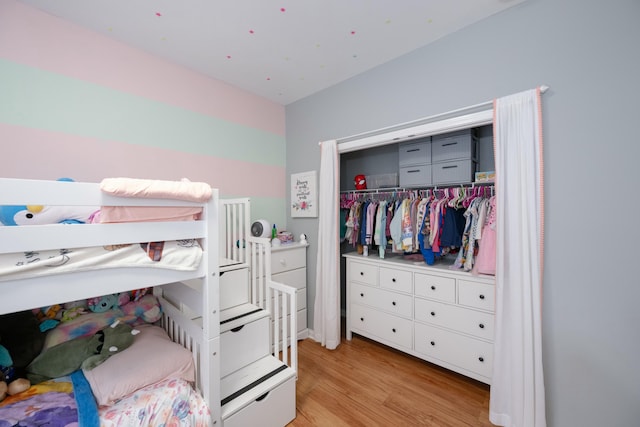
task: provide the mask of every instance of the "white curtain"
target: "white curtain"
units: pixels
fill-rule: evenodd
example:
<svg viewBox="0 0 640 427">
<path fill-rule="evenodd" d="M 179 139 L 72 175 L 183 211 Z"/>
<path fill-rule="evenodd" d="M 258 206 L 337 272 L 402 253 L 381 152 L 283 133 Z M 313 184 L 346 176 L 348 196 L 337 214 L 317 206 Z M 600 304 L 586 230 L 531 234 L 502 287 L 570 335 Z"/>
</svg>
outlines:
<svg viewBox="0 0 640 427">
<path fill-rule="evenodd" d="M 316 286 L 316 291 L 314 307 L 314 338 L 329 349 L 335 349 L 340 343 L 340 283 L 339 216 L 339 170 L 340 166 L 336 140 L 329 140 L 321 143 L 321 155 L 319 181 L 319 214 Z"/>
<path fill-rule="evenodd" d="M 514 427 L 546 427 L 541 341 L 543 246 L 543 164 L 540 89 L 535 89 L 494 100 L 494 144 L 496 168 L 497 215 L 496 314 L 494 358 L 490 400 L 490 419 L 495 425 Z"/>
</svg>

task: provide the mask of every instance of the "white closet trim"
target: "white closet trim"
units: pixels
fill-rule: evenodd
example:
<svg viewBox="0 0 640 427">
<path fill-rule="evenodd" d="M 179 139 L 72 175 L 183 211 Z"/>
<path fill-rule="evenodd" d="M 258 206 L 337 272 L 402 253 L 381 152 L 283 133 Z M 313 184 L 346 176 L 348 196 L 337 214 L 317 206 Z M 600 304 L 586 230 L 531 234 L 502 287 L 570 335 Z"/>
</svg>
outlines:
<svg viewBox="0 0 640 427">
<path fill-rule="evenodd" d="M 347 137 L 337 139 L 338 145 L 338 153 L 344 153 L 391 144 L 423 137 L 456 131 L 491 124 L 493 120 L 493 100 L 483 103 L 416 120 Z M 548 86 L 541 85 L 540 89 L 542 93 L 548 91 Z"/>
</svg>

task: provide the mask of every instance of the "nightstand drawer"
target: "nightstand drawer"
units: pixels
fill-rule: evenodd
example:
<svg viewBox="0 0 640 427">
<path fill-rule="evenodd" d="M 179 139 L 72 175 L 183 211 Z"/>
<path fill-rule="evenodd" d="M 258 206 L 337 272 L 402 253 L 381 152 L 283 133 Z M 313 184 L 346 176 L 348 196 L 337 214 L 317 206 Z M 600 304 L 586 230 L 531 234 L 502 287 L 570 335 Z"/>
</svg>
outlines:
<svg viewBox="0 0 640 427">
<path fill-rule="evenodd" d="M 298 268 L 293 270 L 272 274 L 272 280 L 286 285 L 291 286 L 297 289 L 302 289 L 306 287 L 306 267 L 304 268 Z"/>
<path fill-rule="evenodd" d="M 276 274 L 285 271 L 305 267 L 306 265 L 306 246 L 298 246 L 298 247 L 282 249 L 272 249 L 271 264 L 272 274 Z"/>
</svg>

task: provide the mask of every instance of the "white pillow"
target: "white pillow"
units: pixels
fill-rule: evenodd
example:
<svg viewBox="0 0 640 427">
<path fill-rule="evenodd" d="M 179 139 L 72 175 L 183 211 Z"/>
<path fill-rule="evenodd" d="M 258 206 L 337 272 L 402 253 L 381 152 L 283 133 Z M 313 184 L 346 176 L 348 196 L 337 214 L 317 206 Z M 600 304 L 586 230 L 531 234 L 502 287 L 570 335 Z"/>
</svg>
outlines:
<svg viewBox="0 0 640 427">
<path fill-rule="evenodd" d="M 110 357 L 104 362 L 92 370 L 82 370 L 90 385 L 98 405 L 109 405 L 135 391 L 146 386 L 163 380 L 181 378 L 190 382 L 195 381 L 195 369 L 192 354 L 180 345 L 172 342 L 165 331 L 160 327 L 148 324 L 136 326 L 140 333 L 135 336 L 133 344 L 123 351 Z"/>
</svg>

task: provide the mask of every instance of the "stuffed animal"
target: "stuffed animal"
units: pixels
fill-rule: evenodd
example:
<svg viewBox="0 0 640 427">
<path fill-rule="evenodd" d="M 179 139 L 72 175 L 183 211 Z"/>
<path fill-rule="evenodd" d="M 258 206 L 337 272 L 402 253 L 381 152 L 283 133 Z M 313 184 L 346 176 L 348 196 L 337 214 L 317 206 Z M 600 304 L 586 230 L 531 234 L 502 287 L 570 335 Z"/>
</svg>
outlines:
<svg viewBox="0 0 640 427">
<path fill-rule="evenodd" d="M 117 308 L 118 304 L 119 294 L 110 294 L 97 297 L 87 299 L 87 306 L 90 311 L 100 313 L 105 312 L 113 308 Z"/>
<path fill-rule="evenodd" d="M 8 395 L 14 395 L 22 392 L 28 389 L 31 385 L 28 379 L 22 378 L 15 378 L 15 371 L 13 368 L 13 361 L 7 349 L 2 345 L 0 345 L 0 403 Z"/>
<path fill-rule="evenodd" d="M 63 309 L 62 313 L 61 322 L 67 322 L 72 320 L 83 314 L 89 313 L 86 300 L 78 300 L 63 304 Z"/>
<path fill-rule="evenodd" d="M 128 322 L 133 318 L 135 323 L 139 319 L 148 323 L 153 323 L 161 319 L 162 313 L 161 308 L 157 299 L 153 294 L 146 294 L 136 300 L 131 300 L 120 307 Z"/>
<path fill-rule="evenodd" d="M 88 206 L 61 206 L 25 205 L 9 205 L 5 206 L 0 206 L 0 223 L 7 226 L 30 225 L 57 224 L 55 223 L 68 224 L 88 223 L 89 219 L 100 208 Z M 61 178 L 57 181 L 74 182 L 69 178 Z"/>
<path fill-rule="evenodd" d="M 23 311 L 0 316 L 0 359 L 2 383 L 0 381 L 0 397 L 4 398 L 3 394 L 15 394 L 29 388 L 30 384 L 26 377 L 25 367 L 37 357 L 44 345 L 45 335 L 40 331 L 38 319 L 31 311 Z"/>
<path fill-rule="evenodd" d="M 27 367 L 27 377 L 35 384 L 57 377 L 68 375 L 79 369 L 91 370 L 102 363 L 111 356 L 124 350 L 132 344 L 135 336 L 139 331 L 124 323 L 116 321 L 115 323 L 87 337 L 73 339 L 54 346 L 44 351 L 33 360 Z"/>
<path fill-rule="evenodd" d="M 62 306 L 55 304 L 54 305 L 43 307 L 34 311 L 37 318 L 40 323 L 39 327 L 41 332 L 47 332 L 45 331 L 55 328 L 59 324 L 63 314 L 62 310 Z"/>
</svg>

